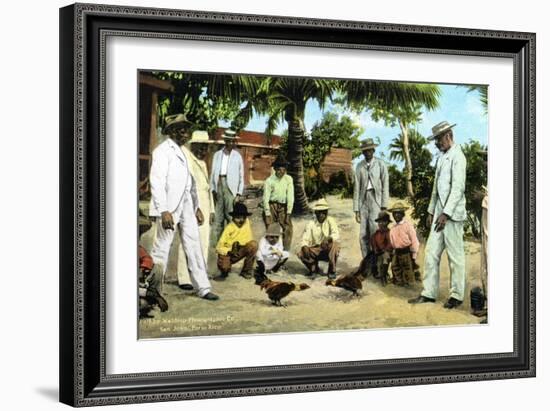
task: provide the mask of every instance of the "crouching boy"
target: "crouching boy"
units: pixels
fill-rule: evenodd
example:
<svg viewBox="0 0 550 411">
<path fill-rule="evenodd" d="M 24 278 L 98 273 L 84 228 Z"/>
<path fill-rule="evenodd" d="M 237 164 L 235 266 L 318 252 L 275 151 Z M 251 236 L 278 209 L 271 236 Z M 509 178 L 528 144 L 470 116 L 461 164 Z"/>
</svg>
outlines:
<svg viewBox="0 0 550 411">
<path fill-rule="evenodd" d="M 272 272 L 276 272 L 285 264 L 289 257 L 289 253 L 284 250 L 283 243 L 281 240 L 281 231 L 279 225 L 274 223 L 269 225 L 264 236 L 260 241 L 258 246 L 258 250 L 256 254 L 257 263 L 256 272 L 256 279 L 260 278 L 264 279 L 266 274 Z"/>
<path fill-rule="evenodd" d="M 258 248 L 258 244 L 253 238 L 250 221 L 248 218 L 252 213 L 249 213 L 245 204 L 238 202 L 230 213 L 232 220 L 225 228 L 217 244 L 216 249 L 218 255 L 217 264 L 220 274 L 213 279 L 217 281 L 222 281 L 226 279 L 231 269 L 232 265 L 244 259 L 244 264 L 240 274 L 244 278 L 248 279 L 252 278 L 255 258 Z"/>
</svg>

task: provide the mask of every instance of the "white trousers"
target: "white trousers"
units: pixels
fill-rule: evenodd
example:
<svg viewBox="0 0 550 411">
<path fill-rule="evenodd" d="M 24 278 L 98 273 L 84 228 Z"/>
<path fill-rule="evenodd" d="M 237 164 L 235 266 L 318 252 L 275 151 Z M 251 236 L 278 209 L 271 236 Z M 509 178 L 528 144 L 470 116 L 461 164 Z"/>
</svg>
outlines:
<svg viewBox="0 0 550 411">
<path fill-rule="evenodd" d="M 172 215 L 176 229 L 178 231 L 183 249 L 187 257 L 188 269 L 192 285 L 198 291 L 198 295 L 202 297 L 211 291 L 211 285 L 208 277 L 205 259 L 203 253 L 199 233 L 199 228 L 190 197 L 187 201 L 184 199 Z M 175 230 L 164 230 L 160 216 L 157 220 L 156 234 L 152 248 L 151 255 L 155 263 L 160 263 L 163 267 L 163 282 L 168 261 L 169 253 L 172 242 L 174 238 Z"/>
<path fill-rule="evenodd" d="M 185 253 L 181 244 L 178 246 L 177 257 L 177 274 L 178 284 L 187 284 L 191 282 L 190 278 L 188 265 L 186 253 Z M 199 228 L 199 233 L 203 256 L 206 262 L 208 261 L 208 254 L 210 237 L 210 233 L 211 227 L 209 221 L 209 214 L 207 215 L 203 210 L 205 221 Z"/>
<path fill-rule="evenodd" d="M 441 255 L 445 249 L 448 256 L 450 271 L 450 291 L 449 298 L 454 298 L 460 301 L 464 301 L 464 294 L 466 282 L 465 265 L 465 257 L 463 235 L 463 222 L 448 220 L 443 231 L 437 232 L 434 229 L 435 223 L 441 211 L 437 209 L 433 218 L 433 222 L 427 242 L 425 251 L 423 289 L 422 295 L 429 298 L 437 299 L 439 291 L 440 269 Z"/>
</svg>

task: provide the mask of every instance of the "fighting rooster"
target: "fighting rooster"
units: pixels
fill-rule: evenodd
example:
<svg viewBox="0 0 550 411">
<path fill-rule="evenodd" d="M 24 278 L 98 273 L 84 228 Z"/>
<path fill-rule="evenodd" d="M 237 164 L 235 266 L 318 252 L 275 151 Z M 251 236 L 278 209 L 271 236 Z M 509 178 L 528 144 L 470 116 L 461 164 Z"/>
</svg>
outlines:
<svg viewBox="0 0 550 411">
<path fill-rule="evenodd" d="M 273 305 L 283 307 L 287 307 L 281 303 L 281 300 L 293 291 L 302 291 L 310 288 L 310 286 L 304 283 L 298 284 L 291 282 L 281 282 L 273 281 L 264 274 L 256 274 L 256 282 L 260 287 L 261 290 L 265 290 L 267 294 Z"/>
</svg>

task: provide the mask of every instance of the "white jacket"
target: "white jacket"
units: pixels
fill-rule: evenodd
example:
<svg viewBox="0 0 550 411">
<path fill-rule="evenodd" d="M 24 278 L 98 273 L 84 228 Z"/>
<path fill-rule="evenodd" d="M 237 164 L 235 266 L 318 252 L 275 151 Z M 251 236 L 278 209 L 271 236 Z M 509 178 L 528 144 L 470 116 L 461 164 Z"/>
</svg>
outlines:
<svg viewBox="0 0 550 411">
<path fill-rule="evenodd" d="M 460 145 L 455 143 L 447 152 L 440 155 L 437 160 L 433 188 L 430 203 L 427 212 L 438 217 L 435 213 L 442 212 L 449 216 L 453 221 L 465 221 L 467 216 L 466 207 L 465 190 L 466 170 L 467 162 Z"/>
<path fill-rule="evenodd" d="M 190 197 L 183 200 L 192 201 L 193 208 L 196 212 L 199 206 L 195 182 L 189 170 L 189 162 L 181 149 L 172 139 L 169 138 L 155 148 L 152 154 L 152 163 L 150 173 L 151 199 L 149 211 L 149 215 L 153 217 L 158 217 L 165 211 L 174 212 L 180 203 L 185 195 Z"/>
<path fill-rule="evenodd" d="M 235 149 L 230 152 L 227 170 L 227 184 L 229 189 L 234 196 L 243 194 L 244 186 L 244 166 L 241 154 Z M 217 184 L 221 173 L 221 168 L 223 152 L 223 148 L 215 153 L 212 160 L 212 169 L 210 183 L 212 192 L 217 192 L 218 190 Z"/>
</svg>

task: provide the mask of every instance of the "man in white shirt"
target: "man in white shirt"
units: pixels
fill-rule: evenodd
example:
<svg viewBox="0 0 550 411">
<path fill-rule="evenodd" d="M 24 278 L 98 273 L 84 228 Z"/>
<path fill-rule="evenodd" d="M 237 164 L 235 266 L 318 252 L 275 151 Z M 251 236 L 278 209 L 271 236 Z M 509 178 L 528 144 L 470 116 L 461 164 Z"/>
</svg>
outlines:
<svg viewBox="0 0 550 411">
<path fill-rule="evenodd" d="M 215 205 L 215 216 L 212 229 L 211 242 L 212 247 L 216 245 L 225 227 L 232 219 L 231 214 L 234 204 L 241 201 L 244 188 L 244 166 L 242 157 L 239 152 L 235 149 L 237 137 L 236 133 L 231 130 L 225 130 L 223 137 L 225 144 L 224 148 L 215 153 L 212 160 L 212 167 L 210 179 L 210 185 Z"/>
<path fill-rule="evenodd" d="M 311 221 L 307 224 L 303 234 L 301 248 L 297 255 L 298 257 L 308 269 L 308 275 L 313 276 L 320 272 L 318 264 L 319 261 L 328 261 L 329 265 L 327 274 L 329 278 L 336 278 L 336 265 L 340 249 L 339 242 L 339 229 L 334 219 L 328 216 L 329 205 L 325 199 L 321 199 L 314 205 L 313 210 L 315 214 L 315 220 Z"/>
<path fill-rule="evenodd" d="M 155 263 L 162 265 L 162 276 L 164 277 L 167 265 L 169 251 L 177 227 L 184 252 L 187 257 L 189 272 L 192 284 L 200 297 L 209 300 L 217 300 L 218 296 L 211 292 L 211 286 L 206 269 L 206 262 L 203 255 L 199 234 L 199 227 L 204 221 L 204 217 L 199 207 L 197 192 L 194 179 L 189 170 L 189 161 L 180 148 L 181 143 L 189 139 L 190 135 L 191 124 L 182 113 L 166 117 L 166 125 L 162 133 L 170 135 L 165 141 L 155 148 L 152 154 L 152 163 L 150 172 L 151 200 L 149 214 L 157 219 L 157 228 L 151 255 Z"/>
</svg>

